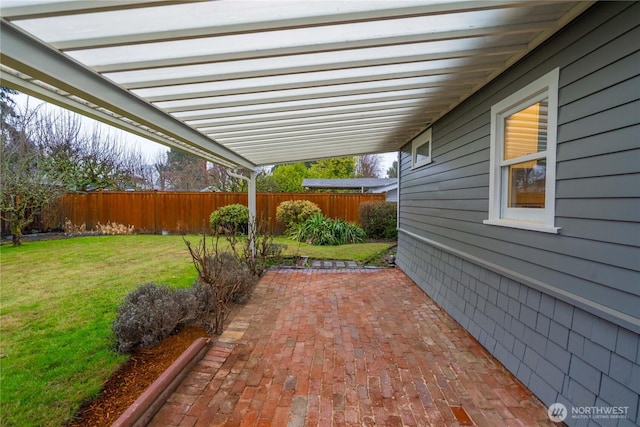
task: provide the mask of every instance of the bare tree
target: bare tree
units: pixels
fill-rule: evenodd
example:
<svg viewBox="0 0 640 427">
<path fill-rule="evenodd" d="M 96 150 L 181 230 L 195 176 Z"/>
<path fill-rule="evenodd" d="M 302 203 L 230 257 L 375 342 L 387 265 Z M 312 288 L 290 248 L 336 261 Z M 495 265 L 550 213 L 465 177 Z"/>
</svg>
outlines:
<svg viewBox="0 0 640 427">
<path fill-rule="evenodd" d="M 54 112 L 43 107 L 31 108 L 28 103 L 22 110 L 17 111 L 6 90 L 2 90 L 0 100 L 2 110 L 0 156 L 1 181 L 0 208 L 3 220 L 7 221 L 16 245 L 20 245 L 23 230 L 29 226 L 46 205 L 51 205 L 64 191 L 84 191 L 92 189 L 128 189 L 143 188 L 148 185 L 141 173 L 146 170 L 142 154 L 138 151 L 124 148 L 122 143 L 114 136 L 96 128 L 90 133 L 83 132 L 80 117 L 70 112 Z"/>
<path fill-rule="evenodd" d="M 207 171 L 209 180 L 209 186 L 212 191 L 229 192 L 242 192 L 247 190 L 247 185 L 246 181 L 230 175 L 229 172 L 233 172 L 237 175 L 242 175 L 243 173 L 241 169 L 234 169 L 230 170 L 227 167 L 216 164 L 210 164 Z"/>
<path fill-rule="evenodd" d="M 207 162 L 191 154 L 173 148 L 166 153 L 166 160 L 163 164 L 157 165 L 157 169 L 162 171 L 166 188 L 176 191 L 201 191 L 209 185 L 208 180 Z"/>
<path fill-rule="evenodd" d="M 380 176 L 381 161 L 380 156 L 375 154 L 371 154 L 358 157 L 357 161 L 356 172 L 356 177 L 367 178 L 376 178 Z"/>
<path fill-rule="evenodd" d="M 95 127 L 91 133 L 84 132 L 78 115 L 66 111 L 57 113 L 43 110 L 38 116 L 34 135 L 35 143 L 40 147 L 50 163 L 50 168 L 54 170 L 68 191 L 83 191 L 99 189 L 128 189 L 137 188 L 136 169 L 140 169 L 141 154 L 133 150 L 123 148 L 124 144 L 112 134 L 106 133 L 101 128 Z"/>
<path fill-rule="evenodd" d="M 259 167 L 256 172 L 256 190 L 260 192 L 275 192 L 280 191 L 277 184 L 272 173 L 272 167 Z"/>
<path fill-rule="evenodd" d="M 156 187 L 161 191 L 166 191 L 168 188 L 168 174 L 167 153 L 163 152 L 158 154 L 153 164 L 153 166 L 156 176 Z"/>
<path fill-rule="evenodd" d="M 147 160 L 147 158 L 143 155 L 141 151 L 137 150 L 131 152 L 127 157 L 126 162 L 128 166 L 127 167 L 133 174 L 134 189 L 151 190 L 155 189 L 155 183 L 157 180 L 157 175 L 155 166 Z"/>
<path fill-rule="evenodd" d="M 55 173 L 50 167 L 50 163 L 38 145 L 34 143 L 33 124 L 37 121 L 38 109 L 26 110 L 3 115 L 0 146 L 0 210 L 3 220 L 7 221 L 13 237 L 14 246 L 21 245 L 22 241 L 23 230 L 32 223 L 36 215 L 40 213 L 43 207 L 55 201 L 63 192 L 63 187 Z"/>
</svg>

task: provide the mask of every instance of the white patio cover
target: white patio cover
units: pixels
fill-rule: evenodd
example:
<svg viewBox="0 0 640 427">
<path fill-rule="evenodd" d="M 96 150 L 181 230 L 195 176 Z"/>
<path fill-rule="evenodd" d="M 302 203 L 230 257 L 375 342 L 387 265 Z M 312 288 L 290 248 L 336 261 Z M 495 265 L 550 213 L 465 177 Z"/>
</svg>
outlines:
<svg viewBox="0 0 640 427">
<path fill-rule="evenodd" d="M 1 0 L 0 83 L 170 146 L 178 147 L 224 165 L 253 169 L 257 166 L 339 156 L 396 151 L 434 122 L 568 23 L 593 2 L 529 1 L 120 1 L 83 1 Z"/>
</svg>

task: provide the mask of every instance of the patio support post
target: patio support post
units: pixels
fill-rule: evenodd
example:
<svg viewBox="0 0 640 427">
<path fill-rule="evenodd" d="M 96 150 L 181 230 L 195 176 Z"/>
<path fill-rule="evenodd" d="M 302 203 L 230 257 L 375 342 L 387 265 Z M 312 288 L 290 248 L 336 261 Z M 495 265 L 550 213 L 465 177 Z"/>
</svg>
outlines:
<svg viewBox="0 0 640 427">
<path fill-rule="evenodd" d="M 249 170 L 248 189 L 248 199 L 249 221 L 249 232 L 248 234 L 250 241 L 249 243 L 252 256 L 255 257 L 256 253 L 255 248 L 255 234 L 253 231 L 257 232 L 256 219 L 256 174 L 255 170 Z"/>
<path fill-rule="evenodd" d="M 249 210 L 248 235 L 252 257 L 255 257 L 256 253 L 255 248 L 255 233 L 252 232 L 257 231 L 257 227 L 255 227 L 256 215 L 256 174 L 255 170 L 248 170 L 249 173 L 249 177 L 235 173 L 228 170 L 228 174 L 233 177 L 247 181 L 248 185 L 248 212 Z"/>
</svg>

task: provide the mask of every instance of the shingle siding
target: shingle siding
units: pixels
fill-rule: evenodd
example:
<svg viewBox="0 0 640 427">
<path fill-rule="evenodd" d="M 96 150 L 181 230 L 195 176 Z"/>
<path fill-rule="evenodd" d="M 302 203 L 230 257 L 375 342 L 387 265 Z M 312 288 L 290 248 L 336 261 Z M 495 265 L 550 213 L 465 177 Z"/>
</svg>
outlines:
<svg viewBox="0 0 640 427">
<path fill-rule="evenodd" d="M 640 302 L 640 225 L 640 185 L 632 185 L 640 180 L 640 44 L 632 42 L 640 39 L 639 3 L 616 3 L 595 6 L 576 21 L 433 125 L 433 163 L 423 168 L 410 169 L 409 146 L 401 154 L 400 228 L 514 271 L 626 315 L 636 316 Z M 492 105 L 556 67 L 560 68 L 559 114 L 556 183 L 556 225 L 562 228 L 558 236 L 486 225 L 481 222 L 488 217 L 490 109 Z"/>
<path fill-rule="evenodd" d="M 396 263 L 428 294 L 466 328 L 512 372 L 547 404 L 558 402 L 576 406 L 592 406 L 598 403 L 629 407 L 628 419 L 615 421 L 621 425 L 638 421 L 640 358 L 640 184 L 640 24 L 640 3 L 604 2 L 595 5 L 558 34 L 432 125 L 432 164 L 415 170 L 410 167 L 410 146 L 404 146 L 400 159 L 399 245 Z M 481 222 L 488 217 L 490 108 L 499 101 L 555 68 L 560 67 L 559 115 L 556 186 L 556 225 L 562 228 L 558 235 L 485 225 Z M 616 425 L 603 420 L 568 419 L 570 425 Z"/>
<path fill-rule="evenodd" d="M 569 304 L 467 260 L 401 232 L 399 239 L 397 263 L 413 280 L 459 323 L 463 326 L 508 369 L 546 404 L 560 402 L 569 407 L 598 406 L 623 406 L 628 408 L 628 420 L 634 422 L 639 417 L 638 404 L 640 389 L 640 365 L 637 360 L 639 340 L 638 334 Z M 609 419 L 586 419 L 566 419 L 568 425 L 612 425 Z M 477 301 L 472 306 L 468 301 Z M 624 420 L 615 420 L 623 425 Z"/>
</svg>

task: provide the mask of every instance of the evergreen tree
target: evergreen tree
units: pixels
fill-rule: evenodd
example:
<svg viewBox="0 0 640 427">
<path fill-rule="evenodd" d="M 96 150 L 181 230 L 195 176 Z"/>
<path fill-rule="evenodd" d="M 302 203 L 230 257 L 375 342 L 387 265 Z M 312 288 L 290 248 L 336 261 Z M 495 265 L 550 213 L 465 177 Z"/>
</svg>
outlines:
<svg viewBox="0 0 640 427">
<path fill-rule="evenodd" d="M 196 156 L 174 148 L 172 148 L 166 154 L 166 163 L 160 167 L 167 185 L 171 190 L 178 191 L 200 191 L 208 187 L 209 183 L 207 166 L 206 161 Z"/>
<path fill-rule="evenodd" d="M 303 180 L 309 176 L 309 169 L 301 162 L 293 164 L 285 164 L 276 166 L 272 172 L 273 182 L 278 192 L 300 192 L 304 191 L 302 184 Z"/>
<path fill-rule="evenodd" d="M 343 178 L 354 178 L 356 170 L 356 157 L 342 157 L 340 158 L 332 158 L 319 160 L 310 166 L 309 171 L 308 178 L 320 178 L 324 179 Z"/>
<path fill-rule="evenodd" d="M 398 176 L 398 163 L 396 159 L 394 162 L 393 160 L 392 166 L 388 168 L 387 173 L 387 177 L 390 178 L 397 178 Z"/>
</svg>

